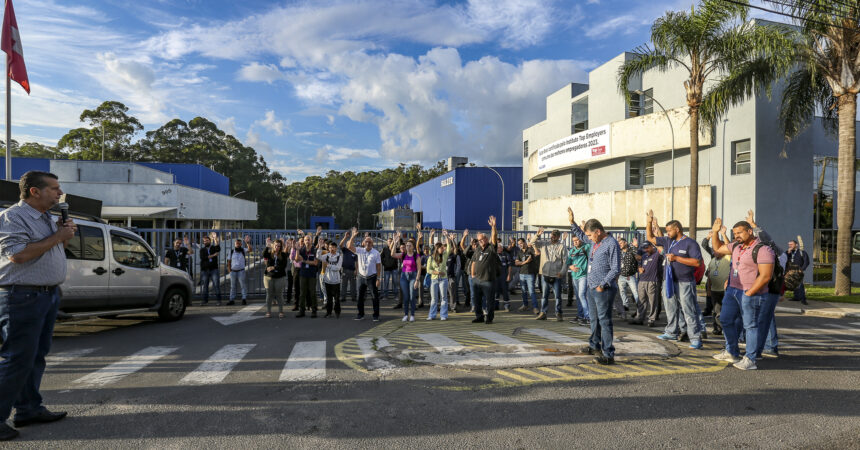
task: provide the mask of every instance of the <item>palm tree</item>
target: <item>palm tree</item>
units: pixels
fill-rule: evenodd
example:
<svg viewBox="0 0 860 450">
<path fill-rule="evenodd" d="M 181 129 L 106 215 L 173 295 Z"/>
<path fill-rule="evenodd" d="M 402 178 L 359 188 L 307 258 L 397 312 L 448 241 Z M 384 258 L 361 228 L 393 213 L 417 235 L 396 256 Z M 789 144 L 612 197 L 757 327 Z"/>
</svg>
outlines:
<svg viewBox="0 0 860 450">
<path fill-rule="evenodd" d="M 689 11 L 669 12 L 656 20 L 651 29 L 651 43 L 636 49 L 637 57 L 624 63 L 618 71 L 618 89 L 630 101 L 629 81 L 649 70 L 667 71 L 681 67 L 689 73 L 684 85 L 689 116 L 690 148 L 689 230 L 692 237 L 696 234 L 698 209 L 699 131 L 709 132 L 730 106 L 737 105 L 765 90 L 769 96 L 771 84 L 789 71 L 792 61 L 792 32 L 788 27 L 754 23 L 747 20 L 748 0 L 740 0 L 734 3 L 715 0 L 702 0 L 697 7 Z"/>
<path fill-rule="evenodd" d="M 856 128 L 857 96 L 860 91 L 860 12 L 856 1 L 814 1 L 784 0 L 772 3 L 784 13 L 794 17 L 800 31 L 796 52 L 798 69 L 790 75 L 783 93 L 780 117 L 787 141 L 792 139 L 805 129 L 816 114 L 822 114 L 829 129 L 838 129 L 837 193 L 838 191 L 835 284 L 835 295 L 850 295 L 851 284 L 852 232 L 854 218 L 856 149 L 855 134 Z"/>
</svg>

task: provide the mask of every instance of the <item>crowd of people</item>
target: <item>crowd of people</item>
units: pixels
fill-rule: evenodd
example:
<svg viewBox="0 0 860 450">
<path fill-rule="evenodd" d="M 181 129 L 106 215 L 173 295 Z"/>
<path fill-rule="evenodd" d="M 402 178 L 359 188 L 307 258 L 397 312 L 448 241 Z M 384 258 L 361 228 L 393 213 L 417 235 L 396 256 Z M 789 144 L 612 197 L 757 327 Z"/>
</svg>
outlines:
<svg viewBox="0 0 860 450">
<path fill-rule="evenodd" d="M 570 232 L 551 231 L 546 239 L 544 230 L 502 243 L 493 216 L 488 219 L 490 234 L 422 229 L 420 223 L 414 233 L 393 232 L 383 239 L 351 228 L 338 239 L 329 239 L 319 227 L 313 235 L 297 230 L 295 235 L 266 240 L 261 259 L 268 317 L 273 317 L 273 307 L 283 319 L 285 306 L 292 304 L 297 317 L 317 317 L 319 309 L 325 309 L 325 316 L 339 318 L 345 301 L 357 301 L 356 320 L 365 320 L 365 301 L 370 290 L 373 322 L 380 319 L 380 299 L 396 298 L 404 322 L 415 322 L 418 310 L 429 304 L 426 320 L 448 320 L 450 313 L 474 312 L 474 323 L 492 324 L 497 310 L 533 314 L 536 320 L 547 320 L 553 299 L 555 320 L 564 321 L 567 308 L 570 322 L 591 327 L 593 335 L 583 353 L 596 355 L 596 361 L 605 365 L 614 363 L 613 316 L 634 325 L 654 327 L 664 311 L 666 324 L 657 339 L 689 342 L 690 349 L 701 349 L 708 334 L 705 317 L 713 317 L 712 335 L 725 335 L 726 349 L 714 358 L 731 362 L 741 369 L 756 369 L 756 359 L 779 356 L 773 309 L 786 288 L 794 291 L 794 299 L 805 302 L 802 279 L 810 259 L 794 240 L 788 243 L 788 250 L 780 250 L 767 233 L 755 225 L 753 213 L 732 227 L 733 240 L 719 219 L 701 243 L 686 235 L 680 222 L 674 219 L 661 228 L 652 212 L 648 212 L 643 240 L 611 236 L 596 219 L 576 224 L 569 208 Z M 201 245 L 189 245 L 188 239 L 177 239 L 165 255 L 165 264 L 187 270 L 191 255 L 198 254 L 203 306 L 209 303 L 210 284 L 220 306 L 221 296 L 218 272 L 220 247 L 216 233 L 203 237 Z M 247 300 L 246 274 L 253 250 L 249 236 L 235 239 L 226 259 L 230 282 L 229 306 L 240 293 L 243 305 Z M 522 295 L 522 305 L 512 311 L 511 294 L 518 287 Z M 699 285 L 704 281 L 706 304 L 703 311 L 698 303 Z M 741 355 L 738 346 L 746 342 L 745 354 Z M 710 256 L 707 266 L 704 261 L 703 252 Z"/>
</svg>

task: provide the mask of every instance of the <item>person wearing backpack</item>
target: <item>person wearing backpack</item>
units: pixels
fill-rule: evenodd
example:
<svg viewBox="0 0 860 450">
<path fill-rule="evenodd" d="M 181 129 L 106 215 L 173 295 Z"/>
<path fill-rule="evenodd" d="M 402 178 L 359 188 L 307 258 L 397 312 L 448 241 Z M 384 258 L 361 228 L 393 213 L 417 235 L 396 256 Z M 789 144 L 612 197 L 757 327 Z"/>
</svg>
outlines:
<svg viewBox="0 0 860 450">
<path fill-rule="evenodd" d="M 237 238 L 235 241 L 235 245 L 231 251 L 230 256 L 230 276 L 231 284 L 228 305 L 234 305 L 237 292 L 237 289 L 240 285 L 241 289 L 242 305 L 247 305 L 246 270 L 247 264 L 246 251 L 242 240 Z"/>
<path fill-rule="evenodd" d="M 735 367 L 742 370 L 757 370 L 756 361 L 759 348 L 764 346 L 772 315 L 767 313 L 774 310 L 776 297 L 769 294 L 774 282 L 774 274 L 781 275 L 781 270 L 775 271 L 776 253 L 772 248 L 755 237 L 751 224 L 746 221 L 737 222 L 732 229 L 735 240 L 730 243 L 724 243 L 718 234 L 722 227 L 722 220 L 718 217 L 712 227 L 712 247 L 716 255 L 732 255 L 732 267 L 720 317 L 727 348 L 722 352 L 713 356 L 717 360 L 732 362 Z M 740 358 L 738 339 L 740 331 L 737 324 L 739 319 L 742 321 L 747 343 L 743 359 Z"/>
<path fill-rule="evenodd" d="M 344 253 L 338 250 L 342 247 L 333 241 L 329 241 L 328 246 L 328 253 L 321 255 L 319 259 L 323 266 L 323 274 L 322 279 L 328 300 L 325 305 L 326 311 L 324 318 L 330 317 L 333 309 L 337 319 L 341 312 L 341 299 L 340 292 L 342 277 L 342 266 L 344 262 Z"/>
</svg>

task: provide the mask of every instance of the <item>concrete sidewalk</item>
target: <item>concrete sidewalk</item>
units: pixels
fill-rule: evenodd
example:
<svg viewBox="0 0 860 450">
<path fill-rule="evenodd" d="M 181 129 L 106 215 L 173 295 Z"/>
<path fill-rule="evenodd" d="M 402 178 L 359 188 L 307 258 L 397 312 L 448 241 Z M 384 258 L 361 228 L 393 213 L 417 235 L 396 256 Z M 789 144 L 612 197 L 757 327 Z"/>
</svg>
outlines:
<svg viewBox="0 0 860 450">
<path fill-rule="evenodd" d="M 860 318 L 860 304 L 824 302 L 812 300 L 808 300 L 808 305 L 804 305 L 797 301 L 786 300 L 779 303 L 776 308 L 776 312 L 793 313 L 821 317 L 844 318 Z"/>
</svg>

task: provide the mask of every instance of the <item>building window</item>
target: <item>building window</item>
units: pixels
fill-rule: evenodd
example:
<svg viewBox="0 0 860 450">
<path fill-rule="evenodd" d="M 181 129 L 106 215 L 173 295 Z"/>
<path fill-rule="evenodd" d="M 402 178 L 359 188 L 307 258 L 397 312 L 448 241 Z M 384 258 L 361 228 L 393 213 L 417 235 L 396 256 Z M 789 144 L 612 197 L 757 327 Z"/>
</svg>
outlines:
<svg viewBox="0 0 860 450">
<path fill-rule="evenodd" d="M 741 141 L 732 142 L 732 175 L 749 174 L 751 171 L 751 141 L 749 139 Z"/>
<path fill-rule="evenodd" d="M 627 118 L 637 117 L 641 115 L 641 98 L 639 94 L 632 92 L 630 94 L 630 99 L 628 105 Z"/>
<path fill-rule="evenodd" d="M 528 182 L 524 183 L 523 184 L 523 199 L 528 199 Z"/>
<path fill-rule="evenodd" d="M 654 113 L 653 105 L 654 107 L 653 100 L 653 88 L 648 88 L 650 89 L 644 90 L 645 94 L 641 100 L 641 111 L 642 115 Z"/>
<path fill-rule="evenodd" d="M 572 103 L 572 134 L 584 131 L 588 129 L 588 100 L 587 97 Z"/>
<path fill-rule="evenodd" d="M 574 169 L 573 172 L 573 194 L 583 194 L 588 192 L 588 173 L 587 169 Z"/>
<path fill-rule="evenodd" d="M 523 157 L 526 158 L 528 157 L 528 151 L 529 153 L 528 146 L 528 140 L 525 140 L 523 143 Z"/>
<path fill-rule="evenodd" d="M 654 159 L 644 159 L 643 168 L 643 185 L 654 185 Z"/>
<path fill-rule="evenodd" d="M 628 188 L 638 188 L 642 186 L 643 164 L 643 160 L 629 160 L 628 163 Z"/>
</svg>

